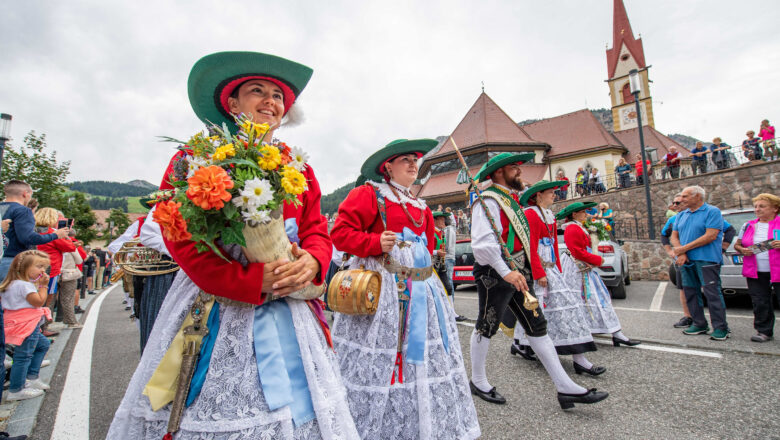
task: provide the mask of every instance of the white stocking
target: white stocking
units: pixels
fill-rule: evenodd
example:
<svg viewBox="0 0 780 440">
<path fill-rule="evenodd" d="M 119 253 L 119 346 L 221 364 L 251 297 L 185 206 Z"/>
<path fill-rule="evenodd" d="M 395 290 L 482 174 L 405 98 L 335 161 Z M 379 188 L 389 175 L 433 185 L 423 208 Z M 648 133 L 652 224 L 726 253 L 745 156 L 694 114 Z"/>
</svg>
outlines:
<svg viewBox="0 0 780 440">
<path fill-rule="evenodd" d="M 548 335 L 538 337 L 528 337 L 529 343 L 532 348 L 544 366 L 553 381 L 558 392 L 568 394 L 585 394 L 587 390 L 577 384 L 567 375 L 560 362 L 556 350 L 552 341 Z"/>
<path fill-rule="evenodd" d="M 574 362 L 584 368 L 589 369 L 593 367 L 593 364 L 589 361 L 587 359 L 584 354 L 575 354 L 572 356 Z"/>
<path fill-rule="evenodd" d="M 472 332 L 470 344 L 472 371 L 472 382 L 480 391 L 488 392 L 493 388 L 489 383 L 487 379 L 485 365 L 490 343 L 490 339 L 483 336 L 475 330 Z"/>
<path fill-rule="evenodd" d="M 616 339 L 623 341 L 629 341 L 629 338 L 624 335 L 620 329 L 612 334 Z"/>
</svg>

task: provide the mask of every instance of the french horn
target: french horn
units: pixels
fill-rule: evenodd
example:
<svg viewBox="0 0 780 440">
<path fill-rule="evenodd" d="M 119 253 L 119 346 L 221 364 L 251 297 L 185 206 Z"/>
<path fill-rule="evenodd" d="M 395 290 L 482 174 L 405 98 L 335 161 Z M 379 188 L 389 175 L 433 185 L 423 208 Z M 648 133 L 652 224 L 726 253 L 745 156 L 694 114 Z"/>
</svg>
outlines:
<svg viewBox="0 0 780 440">
<path fill-rule="evenodd" d="M 112 257 L 113 263 L 125 273 L 135 276 L 150 276 L 166 274 L 178 270 L 179 266 L 173 261 L 167 258 L 163 258 L 163 254 L 154 249 L 142 245 L 138 239 L 126 241 Z"/>
</svg>

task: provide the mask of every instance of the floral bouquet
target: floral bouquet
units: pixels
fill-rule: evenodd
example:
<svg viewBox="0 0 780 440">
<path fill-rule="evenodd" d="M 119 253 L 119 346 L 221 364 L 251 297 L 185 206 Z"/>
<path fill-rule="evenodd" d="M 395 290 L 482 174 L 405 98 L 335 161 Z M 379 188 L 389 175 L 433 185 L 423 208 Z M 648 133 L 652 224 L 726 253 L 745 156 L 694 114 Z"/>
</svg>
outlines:
<svg viewBox="0 0 780 440">
<path fill-rule="evenodd" d="M 213 125 L 208 132 L 195 134 L 189 141 L 183 142 L 170 138 L 163 139 L 185 145 L 179 148 L 185 153 L 175 164 L 171 183 L 175 189 L 168 199 L 157 203 L 153 218 L 161 226 L 163 235 L 170 241 L 194 240 L 199 251 L 211 251 L 226 259 L 218 247 L 217 239 L 225 245 L 240 245 L 249 261 L 267 263 L 285 257 L 291 261 L 295 260 L 290 250 L 291 245 L 284 228 L 282 209 L 284 203 L 301 204 L 298 196 L 308 189 L 304 174 L 308 155 L 299 148 L 291 148 L 282 142 L 266 143 L 265 137 L 270 128 L 268 124 L 256 124 L 242 114 L 235 119 L 239 129 L 237 135 L 232 135 L 224 123 L 221 127 Z M 298 293 L 290 296 L 305 300 L 320 295 L 311 290 L 303 299 Z M 303 289 L 321 291 L 320 287 Z"/>
<path fill-rule="evenodd" d="M 608 231 L 612 228 L 607 224 L 605 222 L 588 220 L 584 224 L 585 227 L 592 236 L 595 235 L 599 241 L 605 241 L 611 239 Z"/>
</svg>

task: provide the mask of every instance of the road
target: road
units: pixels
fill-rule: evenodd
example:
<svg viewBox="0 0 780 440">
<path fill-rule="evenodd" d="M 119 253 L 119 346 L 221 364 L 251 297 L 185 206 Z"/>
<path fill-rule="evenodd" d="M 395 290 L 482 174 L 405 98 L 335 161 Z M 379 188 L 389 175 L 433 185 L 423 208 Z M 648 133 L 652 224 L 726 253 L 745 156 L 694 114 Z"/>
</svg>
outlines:
<svg viewBox="0 0 780 440">
<path fill-rule="evenodd" d="M 626 335 L 645 341 L 639 348 L 614 348 L 608 339 L 598 339 L 599 350 L 588 357 L 594 364 L 607 366 L 608 372 L 598 377 L 574 376 L 570 356 L 562 357 L 563 365 L 581 385 L 610 391 L 610 398 L 594 406 L 579 405 L 567 413 L 559 409 L 552 383 L 539 363 L 529 362 L 509 354 L 510 339 L 499 332 L 491 345 L 487 367 L 490 380 L 508 400 L 507 405 L 497 406 L 475 399 L 484 439 L 552 438 L 592 438 L 613 439 L 636 438 L 715 439 L 731 438 L 750 439 L 780 438 L 780 420 L 775 411 L 780 405 L 780 377 L 777 373 L 780 362 L 780 342 L 752 343 L 752 314 L 749 303 L 730 304 L 728 315 L 733 332 L 730 339 L 722 342 L 709 340 L 707 336 L 687 336 L 671 326 L 680 316 L 678 294 L 671 285 L 654 282 L 634 282 L 628 289 L 628 299 L 614 301 Z M 32 434 L 31 439 L 103 439 L 139 358 L 137 329 L 124 309 L 120 287 L 106 291 L 90 304 L 85 328 L 72 336 L 62 351 L 51 381 L 52 389 L 45 397 Z M 458 312 L 470 318 L 476 317 L 477 302 L 475 289 L 465 285 L 456 292 L 455 305 Z M 461 342 L 469 371 L 469 335 L 473 328 L 473 320 L 459 326 Z"/>
</svg>

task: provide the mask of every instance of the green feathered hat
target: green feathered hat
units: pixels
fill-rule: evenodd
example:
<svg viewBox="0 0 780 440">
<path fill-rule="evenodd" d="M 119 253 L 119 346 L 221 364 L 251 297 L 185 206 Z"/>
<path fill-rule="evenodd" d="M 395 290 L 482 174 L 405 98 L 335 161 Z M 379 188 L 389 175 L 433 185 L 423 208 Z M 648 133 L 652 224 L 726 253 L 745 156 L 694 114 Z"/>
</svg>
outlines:
<svg viewBox="0 0 780 440">
<path fill-rule="evenodd" d="M 283 90 L 285 113 L 287 112 L 307 84 L 313 73 L 311 68 L 283 58 L 263 53 L 231 51 L 214 53 L 206 56 L 197 61 L 191 70 L 188 81 L 188 94 L 191 105 L 199 119 L 207 124 L 213 123 L 220 126 L 225 122 L 229 128 L 235 127 L 235 121 L 228 109 L 228 98 L 235 89 L 247 80 L 261 79 L 273 82 Z"/>
<path fill-rule="evenodd" d="M 488 160 L 488 162 L 483 165 L 477 174 L 476 179 L 477 182 L 482 182 L 488 179 L 491 174 L 500 168 L 511 164 L 528 162 L 533 160 L 534 156 L 534 152 L 526 153 L 511 153 L 505 152 L 497 155 Z"/>
<path fill-rule="evenodd" d="M 528 206 L 528 202 L 531 196 L 539 192 L 541 192 L 551 188 L 556 189 L 564 186 L 570 182 L 566 181 L 553 181 L 541 180 L 528 188 L 525 192 L 523 192 L 519 199 L 519 203 L 523 206 Z"/>
<path fill-rule="evenodd" d="M 380 182 L 384 180 L 383 176 L 384 166 L 385 162 L 400 155 L 409 154 L 417 154 L 418 158 L 422 156 L 438 145 L 438 141 L 431 139 L 416 139 L 412 140 L 402 139 L 398 139 L 391 142 L 381 149 L 370 156 L 363 164 L 361 168 L 361 174 L 368 180 Z"/>
<path fill-rule="evenodd" d="M 576 202 L 569 205 L 560 211 L 556 214 L 556 218 L 560 220 L 564 219 L 571 214 L 579 211 L 591 208 L 598 205 L 596 202 Z"/>
</svg>

